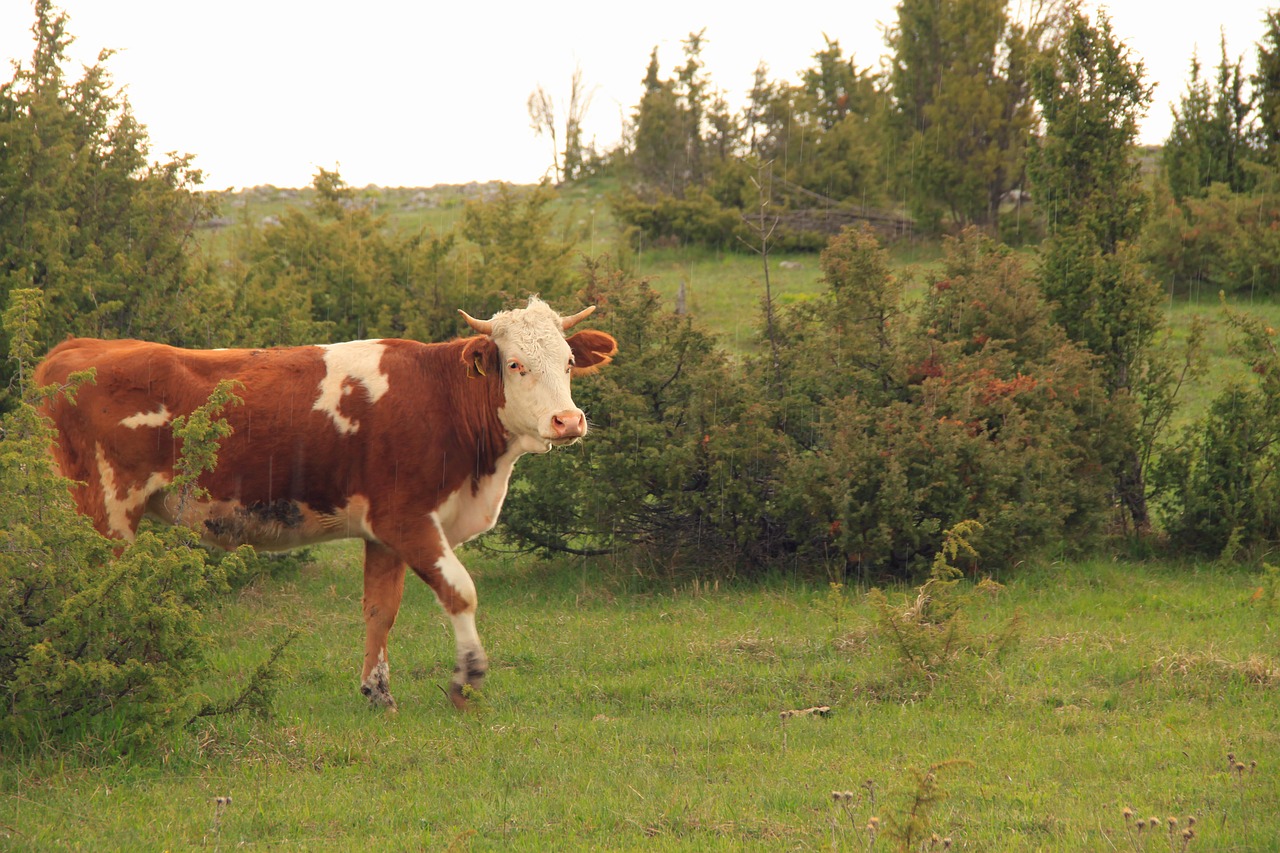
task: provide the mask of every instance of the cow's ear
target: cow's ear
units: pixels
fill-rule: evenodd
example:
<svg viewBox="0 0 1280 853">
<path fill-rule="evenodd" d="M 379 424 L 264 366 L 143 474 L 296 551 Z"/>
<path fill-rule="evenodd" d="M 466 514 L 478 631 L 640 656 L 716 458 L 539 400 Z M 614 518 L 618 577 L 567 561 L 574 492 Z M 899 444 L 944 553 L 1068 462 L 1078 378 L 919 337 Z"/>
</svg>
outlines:
<svg viewBox="0 0 1280 853">
<path fill-rule="evenodd" d="M 467 371 L 468 377 L 501 376 L 500 367 L 498 360 L 498 347 L 491 337 L 485 336 L 474 336 L 467 339 L 462 352 L 461 360 Z"/>
<path fill-rule="evenodd" d="M 583 330 L 567 338 L 574 360 L 572 375 L 579 376 L 592 373 L 611 361 L 613 356 L 617 351 L 617 344 L 614 338 L 606 333 L 594 330 Z"/>
</svg>

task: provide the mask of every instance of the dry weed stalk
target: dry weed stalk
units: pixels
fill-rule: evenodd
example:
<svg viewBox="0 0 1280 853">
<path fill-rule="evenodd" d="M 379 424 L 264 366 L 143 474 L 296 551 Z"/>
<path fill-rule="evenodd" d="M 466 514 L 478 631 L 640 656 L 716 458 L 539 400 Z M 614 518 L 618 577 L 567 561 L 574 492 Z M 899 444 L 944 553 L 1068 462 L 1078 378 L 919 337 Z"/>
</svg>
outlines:
<svg viewBox="0 0 1280 853">
<path fill-rule="evenodd" d="M 223 814 L 230 805 L 232 801 L 232 796 L 215 796 L 212 801 L 214 806 L 214 813 L 210 833 L 215 837 L 220 833 L 221 821 Z"/>
<path fill-rule="evenodd" d="M 1247 829 L 1249 812 L 1246 807 L 1246 796 L 1247 780 L 1253 776 L 1257 768 L 1257 760 L 1252 760 L 1246 765 L 1243 761 L 1239 760 L 1233 752 L 1229 752 L 1227 756 L 1228 771 L 1237 790 L 1239 801 L 1240 818 L 1243 829 Z M 1226 814 L 1225 809 L 1222 818 L 1222 823 L 1225 827 Z"/>
<path fill-rule="evenodd" d="M 1134 810 L 1126 806 L 1122 812 L 1125 824 L 1126 834 L 1134 851 L 1141 853 L 1146 847 L 1148 840 L 1156 837 L 1162 822 L 1156 817 L 1134 820 Z M 1179 818 L 1170 815 L 1165 822 L 1170 853 L 1186 853 L 1192 840 L 1196 837 L 1195 827 L 1197 820 L 1195 816 L 1187 816 L 1185 827 L 1180 830 Z M 1159 843 L 1152 840 L 1153 845 Z"/>
</svg>

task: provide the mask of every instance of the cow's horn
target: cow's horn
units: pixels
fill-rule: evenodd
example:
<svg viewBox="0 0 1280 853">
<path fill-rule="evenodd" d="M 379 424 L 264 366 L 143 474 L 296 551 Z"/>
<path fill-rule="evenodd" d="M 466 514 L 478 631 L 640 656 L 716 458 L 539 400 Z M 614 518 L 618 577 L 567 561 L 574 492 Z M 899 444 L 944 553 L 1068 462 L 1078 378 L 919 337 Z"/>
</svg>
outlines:
<svg viewBox="0 0 1280 853">
<path fill-rule="evenodd" d="M 487 335 L 491 335 L 493 330 L 492 322 L 485 320 L 479 320 L 471 316 L 461 309 L 457 309 L 470 327 L 479 334 Z"/>
<path fill-rule="evenodd" d="M 571 316 L 561 318 L 562 328 L 565 332 L 591 314 L 596 310 L 596 306 L 592 305 Z"/>
</svg>

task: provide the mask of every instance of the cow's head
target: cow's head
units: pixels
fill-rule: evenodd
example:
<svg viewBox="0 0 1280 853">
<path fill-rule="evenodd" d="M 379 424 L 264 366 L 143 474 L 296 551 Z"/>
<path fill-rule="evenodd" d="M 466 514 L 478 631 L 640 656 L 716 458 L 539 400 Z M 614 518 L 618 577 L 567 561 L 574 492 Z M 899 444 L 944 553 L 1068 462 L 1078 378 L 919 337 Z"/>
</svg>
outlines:
<svg viewBox="0 0 1280 853">
<path fill-rule="evenodd" d="M 529 452 L 543 452 L 555 445 L 569 444 L 583 437 L 588 429 L 584 413 L 574 405 L 570 392 L 570 377 L 592 372 L 610 361 L 617 349 L 616 342 L 610 335 L 594 330 L 579 331 L 566 339 L 565 332 L 594 311 L 594 305 L 568 317 L 562 317 L 538 297 L 531 297 L 527 307 L 499 312 L 488 321 L 478 320 L 459 310 L 470 327 L 486 339 L 469 348 L 481 365 L 487 362 L 501 373 L 505 403 L 497 414 L 513 442 Z M 488 349 L 482 358 L 480 347 Z"/>
</svg>

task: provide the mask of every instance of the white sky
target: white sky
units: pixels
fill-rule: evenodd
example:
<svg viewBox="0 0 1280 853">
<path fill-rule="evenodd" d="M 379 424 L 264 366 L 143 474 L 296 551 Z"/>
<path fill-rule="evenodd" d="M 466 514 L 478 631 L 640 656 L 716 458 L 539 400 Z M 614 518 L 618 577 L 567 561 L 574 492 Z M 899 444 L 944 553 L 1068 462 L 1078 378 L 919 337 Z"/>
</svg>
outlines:
<svg viewBox="0 0 1280 853">
<path fill-rule="evenodd" d="M 70 52 L 76 63 L 92 63 L 102 47 L 120 50 L 106 65 L 151 138 L 153 160 L 170 151 L 193 153 L 210 189 L 271 184 L 284 187 L 308 185 L 317 167 L 336 167 L 350 185 L 418 186 L 493 180 L 535 183 L 550 167 L 550 144 L 530 130 L 526 101 L 538 84 L 563 101 L 576 64 L 594 93 L 586 134 L 606 149 L 620 138 L 622 118 L 637 104 L 650 52 L 657 45 L 664 78 L 683 59 L 680 42 L 689 32 L 707 28 L 703 54 L 712 82 L 740 107 L 759 61 L 768 63 L 771 79 L 795 80 L 830 35 L 862 66 L 878 65 L 885 53 L 883 26 L 894 21 L 897 0 L 768 4 L 658 0 L 637 4 L 439 0 L 341 0 L 61 0 L 76 40 Z M 1169 131 L 1169 106 L 1184 92 L 1190 58 L 1197 49 L 1206 70 L 1219 62 L 1219 33 L 1225 32 L 1229 54 L 1251 70 L 1267 4 L 1240 0 L 1089 0 L 1108 9 L 1116 32 L 1145 64 L 1157 96 L 1142 131 L 1143 142 L 1161 143 Z M 0 58 L 30 64 L 34 14 L 27 0 L 0 0 Z"/>
</svg>

